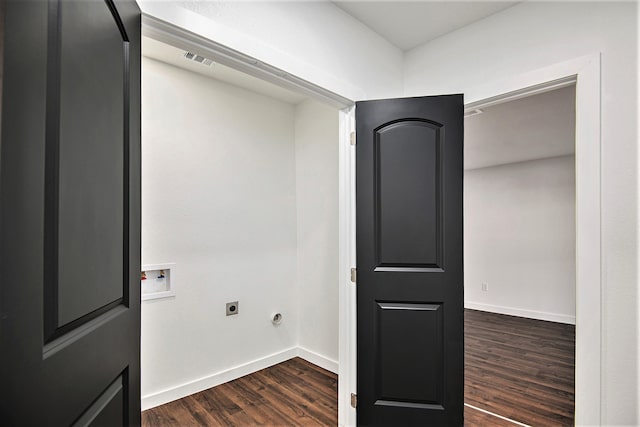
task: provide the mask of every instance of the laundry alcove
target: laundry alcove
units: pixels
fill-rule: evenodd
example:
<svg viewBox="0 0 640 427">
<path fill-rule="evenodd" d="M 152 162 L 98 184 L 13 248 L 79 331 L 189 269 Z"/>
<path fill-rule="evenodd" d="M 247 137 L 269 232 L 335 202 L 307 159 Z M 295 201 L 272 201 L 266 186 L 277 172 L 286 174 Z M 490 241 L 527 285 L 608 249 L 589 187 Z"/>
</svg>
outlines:
<svg viewBox="0 0 640 427">
<path fill-rule="evenodd" d="M 147 37 L 143 42 L 142 181 L 142 264 L 175 263 L 180 272 L 180 285 L 174 297 L 144 301 L 142 305 L 142 404 L 143 410 L 193 393 L 298 355 L 337 373 L 338 362 L 338 162 L 339 116 L 337 109 L 213 62 L 193 60 L 196 55 Z M 226 316 L 225 307 L 229 301 L 239 301 L 238 315 Z M 271 320 L 274 312 L 282 313 L 282 322 L 275 326 Z"/>
</svg>

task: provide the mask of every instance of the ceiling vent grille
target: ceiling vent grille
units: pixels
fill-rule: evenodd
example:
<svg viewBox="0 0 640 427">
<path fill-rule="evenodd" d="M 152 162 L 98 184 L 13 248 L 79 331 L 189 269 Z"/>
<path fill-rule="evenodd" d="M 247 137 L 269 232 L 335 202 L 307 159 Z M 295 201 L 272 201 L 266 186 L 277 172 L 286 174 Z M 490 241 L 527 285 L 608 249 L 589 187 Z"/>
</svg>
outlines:
<svg viewBox="0 0 640 427">
<path fill-rule="evenodd" d="M 194 61 L 201 64 L 208 66 L 212 66 L 213 62 L 212 60 L 204 57 L 193 52 L 188 51 L 184 53 L 184 57 L 188 60 Z"/>
</svg>

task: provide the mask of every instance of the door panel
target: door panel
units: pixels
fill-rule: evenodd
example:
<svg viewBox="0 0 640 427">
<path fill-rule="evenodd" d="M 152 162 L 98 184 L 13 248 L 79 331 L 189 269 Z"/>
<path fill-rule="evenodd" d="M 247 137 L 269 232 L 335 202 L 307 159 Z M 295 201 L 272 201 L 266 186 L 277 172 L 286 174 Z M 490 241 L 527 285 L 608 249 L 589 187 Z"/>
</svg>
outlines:
<svg viewBox="0 0 640 427">
<path fill-rule="evenodd" d="M 379 331 L 378 345 L 375 357 L 379 362 L 378 372 L 380 380 L 379 389 L 375 394 L 380 398 L 376 401 L 376 405 L 397 406 L 410 405 L 427 408 L 442 409 L 443 405 L 443 350 L 443 333 L 442 305 L 411 303 L 378 303 L 378 323 L 375 328 Z M 413 325 L 411 329 L 406 329 L 406 325 Z M 400 335 L 397 331 L 404 331 Z"/>
<path fill-rule="evenodd" d="M 358 275 L 357 290 L 357 359 L 358 425 L 463 425 L 463 296 L 462 231 L 463 95 L 444 96 L 359 102 L 356 106 L 357 142 L 356 146 L 357 260 Z"/>
<path fill-rule="evenodd" d="M 59 38 L 58 52 L 50 52 L 49 76 L 59 80 L 59 90 L 49 92 L 50 102 L 59 105 L 59 119 L 57 129 L 51 129 L 47 156 L 58 157 L 47 162 L 52 166 L 47 171 L 47 200 L 51 201 L 47 214 L 58 219 L 47 224 L 45 232 L 51 239 L 48 256 L 50 260 L 58 259 L 57 272 L 53 271 L 47 277 L 57 277 L 58 320 L 57 327 L 66 325 L 117 301 L 123 301 L 126 290 L 122 280 L 127 254 L 125 243 L 124 210 L 127 193 L 125 154 L 128 150 L 128 143 L 125 114 L 129 96 L 125 78 L 128 65 L 128 41 L 126 33 L 122 32 L 108 5 L 103 2 L 63 2 L 50 19 L 60 23 L 49 28 L 49 39 Z M 85 286 L 89 279 L 95 286 Z"/>
<path fill-rule="evenodd" d="M 418 120 L 406 120 L 388 125 L 377 131 L 375 135 L 377 191 L 376 197 L 378 229 L 377 240 L 379 258 L 378 267 L 397 267 L 438 268 L 440 253 L 439 219 L 440 195 L 438 170 L 440 138 L 440 125 Z M 417 183 L 421 184 L 418 191 L 412 191 Z"/>
<path fill-rule="evenodd" d="M 93 426 L 91 427 L 103 426 L 107 427 L 120 425 L 124 417 L 124 409 L 126 406 L 124 399 L 125 391 L 122 389 L 126 387 L 126 383 L 120 375 L 114 382 L 107 387 L 107 389 L 96 398 L 91 405 L 75 422 L 73 426 Z"/>
<path fill-rule="evenodd" d="M 125 78 L 128 64 L 128 39 L 118 28 L 118 23 L 105 3 L 64 2 L 50 13 L 50 20 L 60 23 L 49 28 L 49 39 L 60 37 L 56 52 L 50 51 L 48 78 L 60 81 L 59 88 L 48 93 L 50 105 L 58 105 L 59 121 L 50 123 L 47 145 L 47 180 L 46 197 L 49 202 L 46 214 L 49 221 L 45 227 L 50 271 L 46 275 L 55 291 L 58 305 L 49 309 L 57 311 L 56 329 L 75 321 L 83 322 L 98 310 L 118 301 L 122 302 L 127 289 L 123 284 L 123 268 L 126 264 L 126 232 L 123 215 L 129 182 L 123 182 L 126 175 L 125 153 L 128 149 L 128 131 L 125 127 L 125 105 L 130 102 Z M 87 281 L 93 282 L 93 286 L 86 286 Z"/>
<path fill-rule="evenodd" d="M 136 425 L 140 423 L 139 365 L 140 321 L 139 267 L 140 263 L 140 12 L 134 0 L 37 1 L 6 1 L 5 22 L 6 33 L 0 180 L 1 211 L 0 306 L 0 425 Z"/>
</svg>

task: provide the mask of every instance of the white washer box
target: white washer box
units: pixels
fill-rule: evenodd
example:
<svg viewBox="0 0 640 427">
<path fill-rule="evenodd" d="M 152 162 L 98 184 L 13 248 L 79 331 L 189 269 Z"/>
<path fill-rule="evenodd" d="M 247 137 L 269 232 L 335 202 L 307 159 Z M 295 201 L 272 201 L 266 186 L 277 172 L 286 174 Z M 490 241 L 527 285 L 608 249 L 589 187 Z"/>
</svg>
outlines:
<svg viewBox="0 0 640 427">
<path fill-rule="evenodd" d="M 175 263 L 165 263 L 163 264 L 157 264 L 143 265 L 141 269 L 141 297 L 142 301 L 146 300 L 171 297 L 175 296 L 176 270 Z"/>
</svg>

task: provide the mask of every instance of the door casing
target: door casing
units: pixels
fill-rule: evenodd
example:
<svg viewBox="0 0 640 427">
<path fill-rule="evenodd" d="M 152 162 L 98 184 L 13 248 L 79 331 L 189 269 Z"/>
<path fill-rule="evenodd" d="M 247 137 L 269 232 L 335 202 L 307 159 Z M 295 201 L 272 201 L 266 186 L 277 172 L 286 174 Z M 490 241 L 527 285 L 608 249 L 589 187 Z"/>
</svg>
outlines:
<svg viewBox="0 0 640 427">
<path fill-rule="evenodd" d="M 504 76 L 480 86 L 465 89 L 465 111 L 512 100 L 555 89 L 569 81 L 576 82 L 576 314 L 576 323 L 580 325 L 576 332 L 576 424 L 599 424 L 601 417 L 600 399 L 601 395 L 601 265 L 600 209 L 601 162 L 600 153 L 600 52 L 554 64 L 515 76 Z M 350 143 L 351 134 L 355 129 L 355 109 L 353 100 L 265 64 L 259 63 L 255 58 L 147 15 L 143 15 L 143 35 L 186 49 L 196 47 L 206 52 L 209 57 L 237 70 L 290 89 L 301 91 L 312 98 L 339 108 L 339 278 L 339 368 L 338 391 L 338 424 L 347 426 L 356 425 L 356 410 L 351 407 L 351 393 L 356 393 L 356 309 L 355 286 L 351 281 L 350 269 L 355 266 L 355 149 Z M 404 94 L 415 96 L 439 95 L 430 93 Z"/>
</svg>

